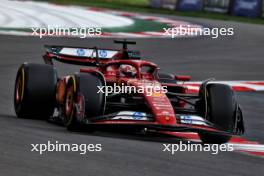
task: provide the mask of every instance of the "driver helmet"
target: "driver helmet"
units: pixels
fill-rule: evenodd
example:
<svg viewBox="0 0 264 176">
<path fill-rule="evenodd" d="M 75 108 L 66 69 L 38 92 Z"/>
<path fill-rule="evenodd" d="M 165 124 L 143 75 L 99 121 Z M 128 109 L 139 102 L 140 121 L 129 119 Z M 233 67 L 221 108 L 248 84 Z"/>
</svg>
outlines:
<svg viewBox="0 0 264 176">
<path fill-rule="evenodd" d="M 121 65 L 119 69 L 120 71 L 121 76 L 130 77 L 135 77 L 137 73 L 137 72 L 136 68 L 130 65 L 122 64 L 124 65 Z"/>
</svg>

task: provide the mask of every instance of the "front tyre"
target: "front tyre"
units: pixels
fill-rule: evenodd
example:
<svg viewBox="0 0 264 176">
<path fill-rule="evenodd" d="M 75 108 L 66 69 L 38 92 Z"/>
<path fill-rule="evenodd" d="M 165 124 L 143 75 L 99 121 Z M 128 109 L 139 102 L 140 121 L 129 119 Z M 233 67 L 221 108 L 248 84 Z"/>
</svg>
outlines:
<svg viewBox="0 0 264 176">
<path fill-rule="evenodd" d="M 233 132 L 238 105 L 236 98 L 233 91 L 230 86 L 222 84 L 208 84 L 206 88 L 207 93 L 205 93 L 207 101 L 207 119 L 215 125 L 215 126 L 224 131 L 231 132 Z M 229 141 L 232 135 L 214 133 L 206 132 L 199 132 L 199 135 L 201 139 L 204 143 L 213 143 L 220 144 L 225 143 Z"/>
<path fill-rule="evenodd" d="M 82 129 L 81 119 L 77 119 L 77 114 L 81 114 L 77 111 L 84 111 L 84 117 L 80 118 L 85 118 L 90 119 L 88 118 L 99 116 L 104 113 L 105 99 L 105 94 L 100 92 L 98 94 L 98 86 L 105 86 L 105 82 L 102 76 L 95 72 L 96 73 L 81 73 L 71 76 L 68 81 L 66 88 L 65 101 L 64 105 L 65 125 L 69 131 L 74 131 Z M 89 130 L 92 131 L 92 129 Z"/>
</svg>

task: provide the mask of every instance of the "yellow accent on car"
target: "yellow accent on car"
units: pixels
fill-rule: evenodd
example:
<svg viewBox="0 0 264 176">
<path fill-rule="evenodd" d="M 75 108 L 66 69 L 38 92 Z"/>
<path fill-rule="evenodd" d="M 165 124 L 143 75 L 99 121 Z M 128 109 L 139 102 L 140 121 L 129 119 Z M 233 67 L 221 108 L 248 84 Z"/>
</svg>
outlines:
<svg viewBox="0 0 264 176">
<path fill-rule="evenodd" d="M 71 76 L 71 77 L 73 80 L 74 91 L 75 93 L 77 88 L 76 87 L 76 83 L 75 76 Z"/>
</svg>

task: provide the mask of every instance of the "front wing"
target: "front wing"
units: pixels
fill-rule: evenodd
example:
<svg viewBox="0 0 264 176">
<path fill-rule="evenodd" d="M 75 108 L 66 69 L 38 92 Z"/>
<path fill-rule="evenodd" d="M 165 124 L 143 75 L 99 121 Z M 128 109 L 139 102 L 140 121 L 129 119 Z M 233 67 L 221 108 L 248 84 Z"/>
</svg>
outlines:
<svg viewBox="0 0 264 176">
<path fill-rule="evenodd" d="M 144 114 L 143 112 L 141 118 L 139 112 L 126 112 L 121 112 L 103 116 L 93 118 L 89 119 L 85 119 L 82 123 L 87 126 L 88 129 L 90 125 L 90 127 L 102 130 L 107 129 L 124 129 L 129 131 L 138 130 L 144 131 L 161 132 L 205 132 L 216 133 L 226 135 L 235 135 L 231 132 L 223 130 L 211 123 L 201 117 L 192 115 L 176 115 L 177 119 L 177 124 L 160 124 L 154 121 L 150 114 Z M 134 116 L 137 113 L 137 117 Z M 121 118 L 125 116 L 127 118 Z"/>
</svg>

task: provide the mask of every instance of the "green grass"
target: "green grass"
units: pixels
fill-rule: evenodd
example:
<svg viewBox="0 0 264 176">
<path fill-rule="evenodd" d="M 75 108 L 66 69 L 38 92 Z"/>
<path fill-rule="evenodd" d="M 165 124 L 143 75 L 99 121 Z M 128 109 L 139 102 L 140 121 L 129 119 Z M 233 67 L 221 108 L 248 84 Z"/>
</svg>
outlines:
<svg viewBox="0 0 264 176">
<path fill-rule="evenodd" d="M 134 19 L 134 25 L 132 25 L 124 27 L 107 28 L 103 28 L 103 32 L 136 32 L 153 31 L 162 31 L 163 28 L 167 28 L 169 27 L 165 24 L 160 23 L 152 21 L 148 21 L 144 20 Z"/>
<path fill-rule="evenodd" d="M 213 19 L 229 21 L 235 21 L 248 23 L 259 24 L 264 24 L 264 18 L 259 18 L 255 19 L 251 18 L 235 16 L 231 16 L 226 14 L 222 14 L 211 12 L 183 12 L 164 9 L 154 9 L 149 7 L 148 4 L 148 0 L 41 0 L 60 4 L 67 4 L 82 5 L 94 7 L 104 8 L 108 8 L 118 10 L 137 12 L 143 12 L 154 13 L 165 14 L 181 16 L 194 17 L 198 17 L 202 18 Z"/>
</svg>

